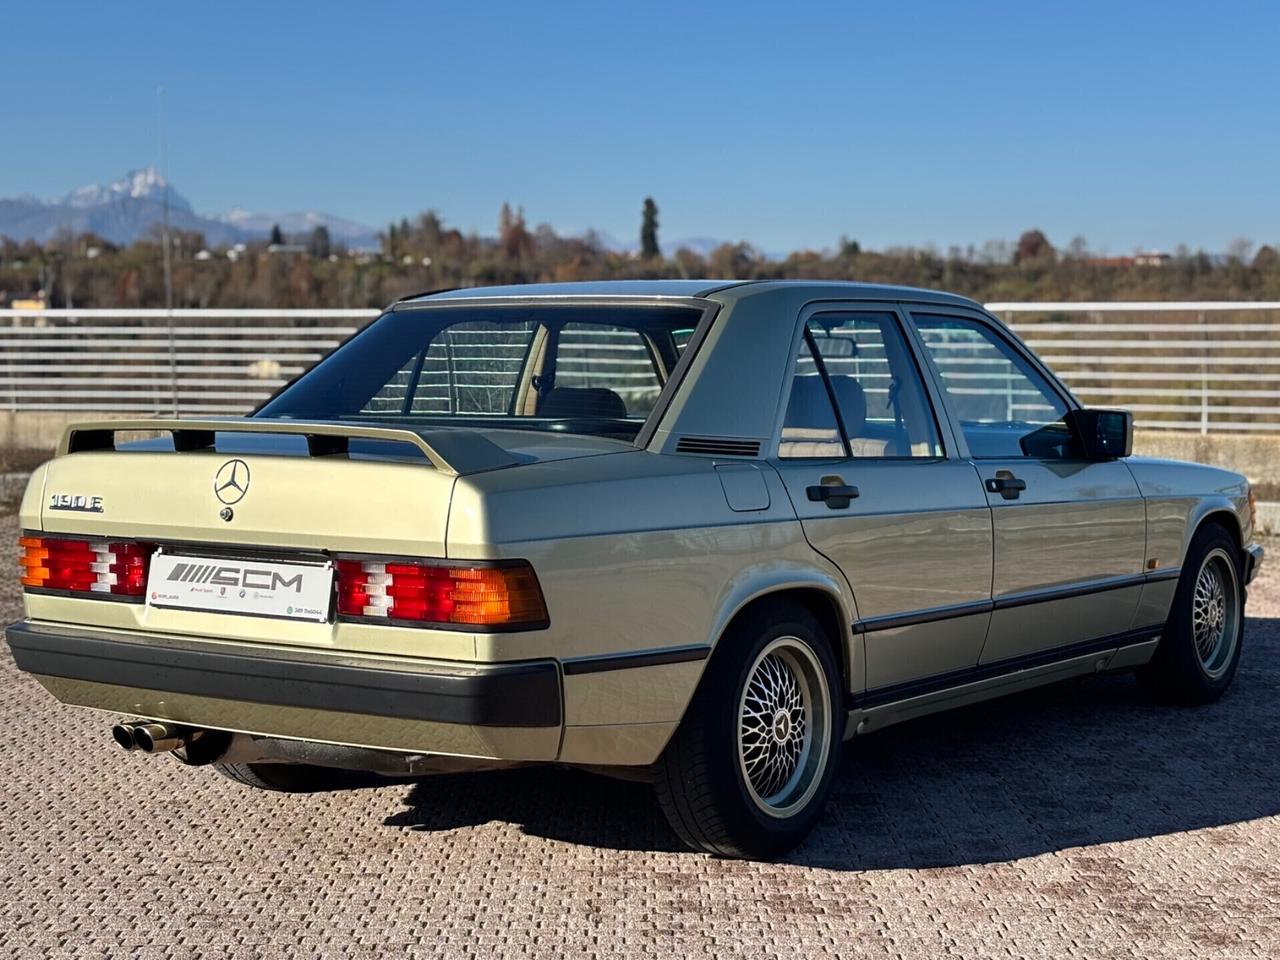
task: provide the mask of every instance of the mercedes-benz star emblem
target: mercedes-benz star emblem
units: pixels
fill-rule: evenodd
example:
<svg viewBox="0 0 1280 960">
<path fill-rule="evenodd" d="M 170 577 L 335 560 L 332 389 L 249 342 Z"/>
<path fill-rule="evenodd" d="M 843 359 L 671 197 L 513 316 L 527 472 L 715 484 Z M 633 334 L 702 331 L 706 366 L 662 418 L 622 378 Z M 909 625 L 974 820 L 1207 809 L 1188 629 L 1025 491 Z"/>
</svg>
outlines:
<svg viewBox="0 0 1280 960">
<path fill-rule="evenodd" d="M 222 503 L 229 505 L 237 504 L 247 493 L 250 482 L 250 471 L 246 462 L 240 459 L 232 459 L 223 464 L 216 473 L 213 484 L 214 493 Z"/>
</svg>

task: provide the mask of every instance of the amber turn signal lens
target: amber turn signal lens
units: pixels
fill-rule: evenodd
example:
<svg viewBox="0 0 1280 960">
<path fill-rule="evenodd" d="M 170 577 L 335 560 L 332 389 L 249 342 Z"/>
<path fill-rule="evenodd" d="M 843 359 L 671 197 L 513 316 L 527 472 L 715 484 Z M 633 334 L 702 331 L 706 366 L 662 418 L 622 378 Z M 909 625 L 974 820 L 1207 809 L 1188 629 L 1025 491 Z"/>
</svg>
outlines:
<svg viewBox="0 0 1280 960">
<path fill-rule="evenodd" d="M 445 563 L 422 563 L 369 559 L 346 559 L 337 561 L 338 609 L 340 617 L 366 617 L 426 624 L 473 625 L 481 628 L 534 629 L 545 625 L 549 616 L 534 570 L 525 562 L 490 566 L 456 566 Z"/>
<path fill-rule="evenodd" d="M 74 538 L 23 536 L 18 540 L 21 551 L 18 561 L 21 571 L 20 582 L 24 588 L 42 588 L 103 597 L 139 597 L 144 595 L 152 545 L 133 542 L 106 542 Z"/>
</svg>

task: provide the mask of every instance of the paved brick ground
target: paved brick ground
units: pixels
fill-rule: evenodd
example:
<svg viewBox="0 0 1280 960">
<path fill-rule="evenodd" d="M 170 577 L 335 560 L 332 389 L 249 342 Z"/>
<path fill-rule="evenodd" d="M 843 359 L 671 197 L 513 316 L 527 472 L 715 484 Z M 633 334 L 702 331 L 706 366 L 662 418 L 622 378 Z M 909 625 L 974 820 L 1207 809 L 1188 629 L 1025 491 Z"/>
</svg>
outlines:
<svg viewBox="0 0 1280 960">
<path fill-rule="evenodd" d="M 1280 555 L 1251 602 L 1248 644 L 1235 687 L 1222 703 L 1192 712 L 1153 707 L 1127 678 L 1088 679 L 892 729 L 850 748 L 830 811 L 810 842 L 782 865 L 723 862 L 679 851 L 645 787 L 552 770 L 466 776 L 297 797 L 256 793 L 165 759 L 125 755 L 109 743 L 105 716 L 59 706 L 0 658 L 0 957 L 160 958 L 602 956 L 1159 957 L 1280 957 Z M 17 594 L 8 575 L 0 581 L 0 620 L 18 616 Z M 0 519 L 0 568 L 10 569 L 14 522 Z"/>
</svg>

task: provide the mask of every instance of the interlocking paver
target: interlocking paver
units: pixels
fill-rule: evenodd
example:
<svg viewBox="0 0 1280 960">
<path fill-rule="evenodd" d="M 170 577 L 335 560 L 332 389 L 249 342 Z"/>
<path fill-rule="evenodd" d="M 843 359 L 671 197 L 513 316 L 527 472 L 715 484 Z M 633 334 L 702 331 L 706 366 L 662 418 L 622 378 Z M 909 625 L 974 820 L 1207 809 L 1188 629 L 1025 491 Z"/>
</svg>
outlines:
<svg viewBox="0 0 1280 960">
<path fill-rule="evenodd" d="M 1187 712 L 1152 705 L 1127 677 L 1089 678 L 893 728 L 851 746 L 828 813 L 810 841 L 781 865 L 719 861 L 680 850 L 645 786 L 543 769 L 457 776 L 308 796 L 263 795 L 167 759 L 123 754 L 109 740 L 106 715 L 59 706 L 0 654 L 0 958 L 161 958 L 590 957 L 903 957 L 1116 958 L 1277 957 L 1280 951 L 1280 553 L 1252 593 L 1245 655 L 1233 690 L 1217 705 Z M 0 620 L 21 613 L 12 565 L 16 522 L 0 521 Z"/>
</svg>

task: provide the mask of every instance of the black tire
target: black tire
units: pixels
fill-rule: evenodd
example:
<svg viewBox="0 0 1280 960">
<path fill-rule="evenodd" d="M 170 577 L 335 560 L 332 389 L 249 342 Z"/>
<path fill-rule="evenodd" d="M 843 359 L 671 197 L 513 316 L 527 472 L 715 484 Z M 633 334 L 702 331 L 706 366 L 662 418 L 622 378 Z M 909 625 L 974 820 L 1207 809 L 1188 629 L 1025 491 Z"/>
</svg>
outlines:
<svg viewBox="0 0 1280 960">
<path fill-rule="evenodd" d="M 789 851 L 806 837 L 821 814 L 837 770 L 845 721 L 843 685 L 830 639 L 805 607 L 771 602 L 731 626 L 720 642 L 689 708 L 656 766 L 654 784 L 659 804 L 677 835 L 691 848 L 726 857 L 768 860 Z M 760 684 L 772 678 L 783 693 L 771 714 Z M 753 718 L 739 725 L 745 707 Z M 780 782 L 777 793 L 760 795 Z M 780 780 L 790 767 L 790 779 Z"/>
<path fill-rule="evenodd" d="M 304 764 L 270 763 L 217 763 L 212 764 L 220 774 L 240 784 L 256 789 L 288 793 L 309 793 L 340 789 L 352 777 L 350 772 L 337 769 Z"/>
<path fill-rule="evenodd" d="M 1170 614 L 1153 660 L 1137 673 L 1144 688 L 1159 700 L 1188 707 L 1215 702 L 1232 683 L 1243 645 L 1245 589 L 1241 574 L 1240 546 L 1224 528 L 1210 523 L 1197 531 L 1188 548 Z M 1214 579 L 1221 586 L 1220 607 L 1214 599 Z M 1214 622 L 1222 623 L 1220 632 L 1213 628 Z"/>
</svg>

